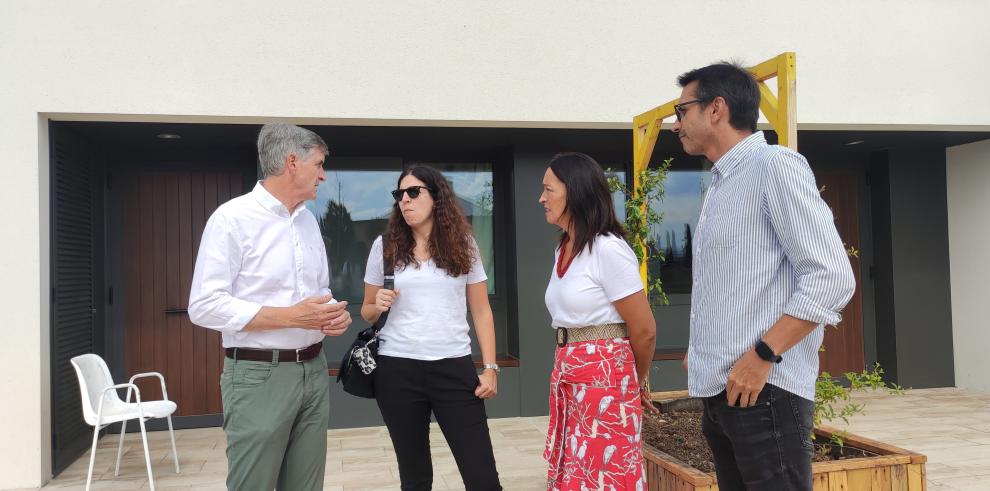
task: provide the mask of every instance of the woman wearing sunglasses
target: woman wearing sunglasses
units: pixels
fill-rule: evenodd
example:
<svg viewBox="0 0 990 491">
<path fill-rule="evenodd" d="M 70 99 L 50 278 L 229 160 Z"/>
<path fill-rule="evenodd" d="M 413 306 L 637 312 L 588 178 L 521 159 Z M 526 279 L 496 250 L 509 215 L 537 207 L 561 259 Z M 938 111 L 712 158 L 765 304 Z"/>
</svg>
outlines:
<svg viewBox="0 0 990 491">
<path fill-rule="evenodd" d="M 582 153 L 561 153 L 552 159 L 545 173 L 540 199 L 547 222 L 560 228 L 562 232 L 545 299 L 558 338 L 550 391 L 550 420 L 545 455 L 549 463 L 548 489 L 563 491 L 591 489 L 641 490 L 646 488 L 640 437 L 644 406 L 655 411 L 649 400 L 648 377 L 655 349 L 655 321 L 645 293 L 637 258 L 624 239 L 625 234 L 615 215 L 613 203 L 602 169 L 594 159 Z"/>
<path fill-rule="evenodd" d="M 385 289 L 382 240 L 378 237 L 370 251 L 365 279 L 365 296 L 360 315 L 373 324 L 383 312 L 392 309 L 382 331 L 374 379 L 376 399 L 394 446 L 399 467 L 401 490 L 431 490 L 433 478 L 429 439 L 430 413 L 434 415 L 450 447 L 467 490 L 496 490 L 500 488 L 487 422 L 484 400 L 496 396 L 498 366 L 495 362 L 495 336 L 484 271 L 477 246 L 468 223 L 446 178 L 437 170 L 423 165 L 404 169 L 392 194 L 396 201 L 387 225 L 384 258 L 394 265 L 394 290 Z M 484 372 L 477 374 L 471 356 L 471 344 L 465 306 L 469 304 L 484 363 Z"/>
</svg>

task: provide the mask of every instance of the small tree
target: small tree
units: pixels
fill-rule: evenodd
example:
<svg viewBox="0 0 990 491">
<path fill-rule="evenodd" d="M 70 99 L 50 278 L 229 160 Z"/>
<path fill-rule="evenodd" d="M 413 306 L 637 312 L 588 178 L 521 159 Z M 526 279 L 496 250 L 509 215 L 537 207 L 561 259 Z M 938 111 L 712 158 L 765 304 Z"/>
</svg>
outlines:
<svg viewBox="0 0 990 491">
<path fill-rule="evenodd" d="M 816 382 L 815 401 L 813 423 L 816 428 L 824 421 L 833 421 L 838 419 L 848 424 L 848 418 L 864 411 L 864 405 L 849 402 L 852 391 L 883 390 L 891 394 L 903 394 L 903 388 L 896 384 L 889 384 L 883 380 L 883 370 L 877 362 L 870 370 L 864 370 L 860 373 L 850 372 L 845 373 L 844 377 L 849 384 L 849 387 L 844 386 L 827 372 L 822 372 Z M 839 431 L 832 434 L 830 441 L 835 445 L 844 446 L 847 431 Z"/>
<path fill-rule="evenodd" d="M 684 260 L 687 264 L 691 264 L 693 260 L 693 239 L 690 224 L 686 223 L 684 225 L 684 243 L 683 254 Z"/>
<path fill-rule="evenodd" d="M 665 253 L 657 244 L 651 230 L 663 221 L 663 213 L 657 210 L 665 195 L 664 184 L 673 158 L 668 158 L 657 167 L 644 169 L 638 172 L 638 187 L 631 190 L 612 168 L 606 170 L 610 192 L 622 192 L 625 197 L 625 219 L 626 239 L 636 255 L 640 264 L 666 260 Z M 669 304 L 663 288 L 661 279 L 658 273 L 655 278 L 647 278 L 647 292 L 652 304 Z"/>
</svg>

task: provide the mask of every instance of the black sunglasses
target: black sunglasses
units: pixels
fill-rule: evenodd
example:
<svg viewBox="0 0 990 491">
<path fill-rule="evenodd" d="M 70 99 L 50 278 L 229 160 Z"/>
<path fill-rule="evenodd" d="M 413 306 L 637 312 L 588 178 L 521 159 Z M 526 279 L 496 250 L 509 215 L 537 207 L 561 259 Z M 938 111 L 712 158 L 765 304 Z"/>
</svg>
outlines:
<svg viewBox="0 0 990 491">
<path fill-rule="evenodd" d="M 674 109 L 676 118 L 676 121 L 680 122 L 685 111 L 684 107 L 692 104 L 699 103 L 707 102 L 707 99 L 695 99 L 674 105 Z"/>
<path fill-rule="evenodd" d="M 426 186 L 411 186 L 407 188 L 402 188 L 391 191 L 391 194 L 396 201 L 400 201 L 402 199 L 403 193 L 407 193 L 410 199 L 414 199 L 418 198 L 422 190 L 426 190 L 432 193 L 433 191 L 432 189 Z"/>
</svg>

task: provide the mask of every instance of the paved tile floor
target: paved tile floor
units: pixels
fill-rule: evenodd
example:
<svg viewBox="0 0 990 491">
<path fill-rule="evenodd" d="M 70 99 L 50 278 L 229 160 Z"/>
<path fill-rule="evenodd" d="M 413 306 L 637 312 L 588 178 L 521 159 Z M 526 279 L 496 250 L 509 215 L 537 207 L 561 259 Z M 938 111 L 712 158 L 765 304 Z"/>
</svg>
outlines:
<svg viewBox="0 0 990 491">
<path fill-rule="evenodd" d="M 926 454 L 929 490 L 990 490 L 990 395 L 947 388 L 908 391 L 903 397 L 872 394 L 858 396 L 854 401 L 867 403 L 866 413 L 854 418 L 848 428 L 853 432 Z M 325 489 L 339 491 L 398 490 L 398 472 L 386 430 L 381 427 L 329 431 Z M 175 474 L 169 450 L 168 434 L 164 431 L 150 434 L 151 454 L 157 489 L 186 489 L 223 490 L 226 467 L 224 435 L 219 428 L 176 431 L 183 473 Z M 504 488 L 511 491 L 543 489 L 546 469 L 542 456 L 547 421 L 546 417 L 491 419 L 490 424 L 496 459 Z M 140 437 L 130 433 L 125 441 L 125 451 L 120 477 L 113 478 L 116 438 L 104 438 L 99 442 L 93 490 L 148 490 Z M 434 490 L 464 489 L 453 459 L 438 429 L 434 427 L 431 436 L 435 476 Z M 87 453 L 43 489 L 48 490 L 83 489 L 89 457 Z"/>
</svg>

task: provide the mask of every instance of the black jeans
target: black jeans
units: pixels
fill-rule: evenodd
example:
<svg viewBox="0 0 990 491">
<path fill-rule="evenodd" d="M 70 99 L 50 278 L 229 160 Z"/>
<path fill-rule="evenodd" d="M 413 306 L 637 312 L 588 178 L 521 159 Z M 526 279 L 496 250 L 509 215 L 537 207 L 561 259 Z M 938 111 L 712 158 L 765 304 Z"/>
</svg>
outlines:
<svg viewBox="0 0 990 491">
<path fill-rule="evenodd" d="M 703 433 L 713 453 L 720 491 L 749 490 L 812 490 L 811 462 L 813 453 L 812 432 L 813 402 L 767 383 L 759 395 L 755 406 L 747 408 L 729 406 L 724 390 L 720 395 L 703 399 L 704 413 L 702 420 Z"/>
<path fill-rule="evenodd" d="M 430 412 L 434 414 L 451 450 L 467 491 L 501 490 L 488 428 L 484 401 L 473 395 L 479 381 L 471 356 L 431 361 L 426 361 L 378 355 L 374 381 L 376 399 L 389 432 L 397 456 L 402 490 L 432 490 L 433 473 L 429 439 Z"/>
</svg>

